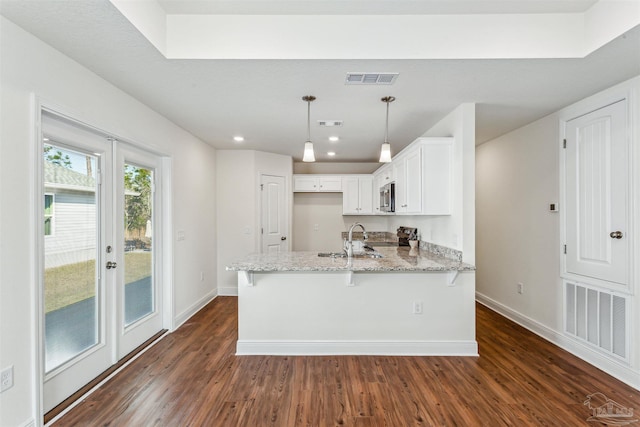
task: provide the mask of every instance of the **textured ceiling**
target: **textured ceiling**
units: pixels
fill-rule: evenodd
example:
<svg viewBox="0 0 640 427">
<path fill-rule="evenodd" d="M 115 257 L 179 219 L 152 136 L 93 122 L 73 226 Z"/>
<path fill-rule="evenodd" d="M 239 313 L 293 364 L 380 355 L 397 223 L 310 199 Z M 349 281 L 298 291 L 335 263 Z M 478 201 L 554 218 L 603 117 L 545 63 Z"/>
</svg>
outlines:
<svg viewBox="0 0 640 427">
<path fill-rule="evenodd" d="M 0 11 L 3 15 L 213 146 L 225 149 L 253 149 L 289 155 L 300 161 L 306 133 L 306 105 L 300 98 L 310 93 L 318 98 L 311 106 L 312 120 L 344 120 L 342 128 L 320 128 L 314 124 L 311 133 L 318 161 L 375 161 L 384 135 L 385 106 L 379 98 L 391 94 L 398 99 L 391 105 L 389 137 L 395 153 L 407 145 L 462 102 L 477 103 L 477 139 L 480 143 L 522 126 L 607 87 L 640 74 L 640 26 L 583 59 L 437 60 L 171 60 L 164 58 L 108 1 L 19 1 L 1 0 Z M 398 81 L 392 86 L 344 86 L 345 74 L 354 71 L 399 72 Z M 246 141 L 238 145 L 232 141 L 233 135 L 243 135 Z M 336 134 L 342 139 L 337 143 L 329 143 L 328 136 Z M 335 159 L 325 156 L 328 149 L 337 152 Z M 164 1 L 163 6 L 169 8 L 180 2 Z M 526 2 L 531 3 L 567 3 L 563 2 Z M 260 4 L 269 2 L 243 2 Z"/>
</svg>

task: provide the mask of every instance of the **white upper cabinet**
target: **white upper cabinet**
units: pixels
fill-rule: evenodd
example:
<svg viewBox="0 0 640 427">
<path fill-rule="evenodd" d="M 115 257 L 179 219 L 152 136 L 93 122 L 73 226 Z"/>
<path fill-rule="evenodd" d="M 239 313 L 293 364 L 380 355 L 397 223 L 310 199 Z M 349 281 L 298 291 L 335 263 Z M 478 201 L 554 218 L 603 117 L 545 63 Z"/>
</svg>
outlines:
<svg viewBox="0 0 640 427">
<path fill-rule="evenodd" d="M 395 177 L 395 206 L 397 214 L 422 214 L 422 187 L 421 146 L 416 146 L 407 152 L 403 152 L 402 155 L 394 159 L 392 163 Z"/>
<path fill-rule="evenodd" d="M 342 176 L 336 175 L 337 176 L 329 175 L 293 175 L 293 192 L 342 192 Z"/>
<path fill-rule="evenodd" d="M 422 138 L 421 148 L 422 152 L 422 214 L 427 215 L 448 215 L 452 214 L 453 162 L 454 138 Z"/>
<path fill-rule="evenodd" d="M 420 138 L 393 159 L 392 165 L 395 182 L 395 200 L 396 214 L 405 215 L 450 215 L 452 210 L 452 189 L 453 153 L 454 139 L 449 137 L 441 138 Z"/>
<path fill-rule="evenodd" d="M 373 204 L 373 182 L 374 180 L 373 175 L 354 175 L 350 176 L 344 176 L 343 181 L 343 215 L 371 215 L 374 213 Z"/>
</svg>

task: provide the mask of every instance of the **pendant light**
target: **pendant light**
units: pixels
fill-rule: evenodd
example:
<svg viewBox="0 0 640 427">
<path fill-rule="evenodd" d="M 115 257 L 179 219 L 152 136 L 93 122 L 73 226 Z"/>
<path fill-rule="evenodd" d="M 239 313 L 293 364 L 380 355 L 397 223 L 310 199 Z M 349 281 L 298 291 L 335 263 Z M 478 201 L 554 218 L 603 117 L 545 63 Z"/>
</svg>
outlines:
<svg viewBox="0 0 640 427">
<path fill-rule="evenodd" d="M 304 146 L 303 162 L 315 162 L 315 159 L 313 145 L 311 141 L 310 134 L 310 103 L 316 99 L 316 97 L 311 95 L 303 96 L 302 99 L 303 101 L 307 102 L 308 106 L 307 134 L 307 139 Z"/>
<path fill-rule="evenodd" d="M 388 163 L 392 161 L 391 156 L 391 147 L 388 141 L 388 132 L 389 110 L 389 104 L 395 100 L 395 97 L 391 96 L 388 96 L 381 98 L 381 101 L 386 103 L 386 113 L 385 136 L 384 141 L 381 147 L 381 150 L 379 162 L 384 163 Z"/>
</svg>

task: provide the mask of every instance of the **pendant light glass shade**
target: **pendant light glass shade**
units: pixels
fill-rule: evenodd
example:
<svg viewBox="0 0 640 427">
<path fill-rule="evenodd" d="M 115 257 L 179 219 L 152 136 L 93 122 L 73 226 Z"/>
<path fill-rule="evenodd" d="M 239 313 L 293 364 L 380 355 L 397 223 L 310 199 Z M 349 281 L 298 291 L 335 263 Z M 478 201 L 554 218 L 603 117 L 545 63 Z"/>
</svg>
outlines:
<svg viewBox="0 0 640 427">
<path fill-rule="evenodd" d="M 381 101 L 386 103 L 386 113 L 385 136 L 384 143 L 382 144 L 381 149 L 379 162 L 384 163 L 388 163 L 392 161 L 391 154 L 391 146 L 388 140 L 388 131 L 389 109 L 389 103 L 394 101 L 396 97 L 390 96 L 381 98 Z"/>
<path fill-rule="evenodd" d="M 307 140 L 304 145 L 303 162 L 315 162 L 315 159 L 313 145 L 310 138 L 310 103 L 316 99 L 315 96 L 308 95 L 302 98 L 308 105 L 308 109 L 307 132 Z"/>
<path fill-rule="evenodd" d="M 391 154 L 391 147 L 390 143 L 386 142 L 382 144 L 379 162 L 384 163 L 388 163 L 392 161 Z"/>
<path fill-rule="evenodd" d="M 312 142 L 308 141 L 309 142 L 305 142 L 303 158 L 303 162 L 315 162 L 315 159 L 313 146 Z"/>
</svg>

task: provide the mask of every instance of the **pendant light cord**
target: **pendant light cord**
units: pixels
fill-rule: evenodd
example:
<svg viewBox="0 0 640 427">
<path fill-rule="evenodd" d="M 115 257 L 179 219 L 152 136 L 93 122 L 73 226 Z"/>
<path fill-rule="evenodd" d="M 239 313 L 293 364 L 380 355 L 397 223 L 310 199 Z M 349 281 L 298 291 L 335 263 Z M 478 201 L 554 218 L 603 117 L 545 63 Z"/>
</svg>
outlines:
<svg viewBox="0 0 640 427">
<path fill-rule="evenodd" d="M 307 142 L 310 142 L 310 106 L 311 100 L 307 100 L 308 107 L 307 128 Z"/>
<path fill-rule="evenodd" d="M 388 143 L 388 131 L 389 113 L 389 102 L 391 101 L 386 101 L 386 118 L 385 133 L 385 137 L 384 142 L 387 143 Z"/>
</svg>

